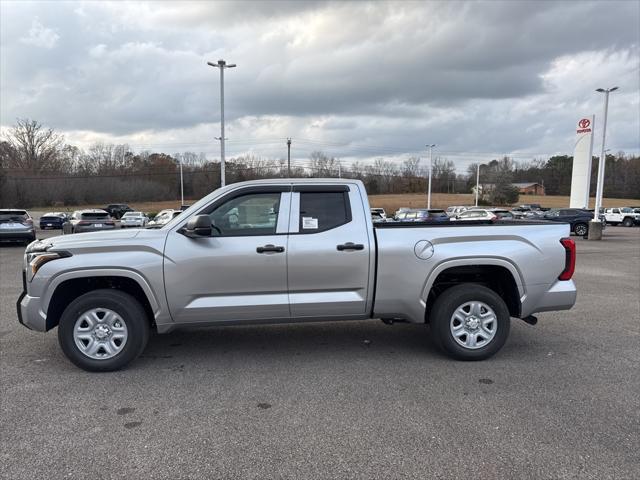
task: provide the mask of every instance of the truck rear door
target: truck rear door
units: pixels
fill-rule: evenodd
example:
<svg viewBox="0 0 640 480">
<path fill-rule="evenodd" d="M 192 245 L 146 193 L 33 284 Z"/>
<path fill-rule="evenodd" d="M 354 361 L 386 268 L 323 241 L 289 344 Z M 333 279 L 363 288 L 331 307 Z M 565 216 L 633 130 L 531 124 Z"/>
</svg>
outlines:
<svg viewBox="0 0 640 480">
<path fill-rule="evenodd" d="M 352 317 L 367 314 L 367 303 L 369 288 L 372 250 L 369 239 L 367 219 L 356 185 L 294 185 L 291 200 L 287 262 L 289 302 L 292 317 Z"/>
</svg>

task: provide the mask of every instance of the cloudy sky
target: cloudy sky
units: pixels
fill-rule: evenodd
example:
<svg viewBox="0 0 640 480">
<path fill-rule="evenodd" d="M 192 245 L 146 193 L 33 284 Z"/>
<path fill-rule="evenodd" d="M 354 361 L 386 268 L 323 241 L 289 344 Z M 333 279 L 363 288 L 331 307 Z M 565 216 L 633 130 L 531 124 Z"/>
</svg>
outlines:
<svg viewBox="0 0 640 480">
<path fill-rule="evenodd" d="M 222 58 L 239 66 L 225 72 L 225 90 L 228 157 L 249 152 L 268 157 L 286 157 L 285 137 L 292 137 L 292 157 L 301 162 L 315 149 L 346 159 L 368 159 L 380 156 L 401 159 L 423 152 L 425 143 L 437 143 L 437 154 L 453 160 L 461 172 L 472 161 L 509 153 L 519 160 L 573 152 L 576 121 L 584 115 L 596 113 L 596 152 L 600 147 L 602 96 L 594 92 L 596 87 L 621 87 L 611 96 L 607 148 L 632 152 L 640 151 L 640 1 L 385 2 L 135 2 L 1 2 L 1 34 L 0 61 L 0 123 L 4 129 L 20 118 L 33 118 L 64 133 L 69 142 L 85 147 L 95 141 L 128 143 L 135 149 L 206 152 L 211 159 L 219 155 L 219 72 L 205 63 Z"/>
</svg>

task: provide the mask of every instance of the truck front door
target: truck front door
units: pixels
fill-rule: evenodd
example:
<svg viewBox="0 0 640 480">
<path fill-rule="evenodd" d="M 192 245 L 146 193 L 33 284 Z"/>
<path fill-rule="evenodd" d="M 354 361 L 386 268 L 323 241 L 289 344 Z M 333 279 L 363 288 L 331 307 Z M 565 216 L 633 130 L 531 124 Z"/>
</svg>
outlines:
<svg viewBox="0 0 640 480">
<path fill-rule="evenodd" d="M 215 322 L 272 319 L 285 319 L 289 317 L 286 257 L 290 197 L 290 186 L 254 186 L 236 190 L 215 201 L 197 213 L 209 215 L 215 228 L 212 237 L 190 238 L 180 233 L 178 225 L 168 234 L 165 250 L 164 270 L 166 295 L 173 321 L 179 323 Z"/>
</svg>

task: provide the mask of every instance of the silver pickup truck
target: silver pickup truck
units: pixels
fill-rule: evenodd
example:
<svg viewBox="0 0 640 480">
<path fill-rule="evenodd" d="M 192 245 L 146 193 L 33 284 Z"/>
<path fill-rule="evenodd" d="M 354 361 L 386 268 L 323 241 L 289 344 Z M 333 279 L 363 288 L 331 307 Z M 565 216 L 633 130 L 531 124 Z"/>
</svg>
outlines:
<svg viewBox="0 0 640 480">
<path fill-rule="evenodd" d="M 464 360 L 482 360 L 496 353 L 506 341 L 512 316 L 535 324 L 534 313 L 572 308 L 577 296 L 572 276 L 575 263 L 575 248 L 567 224 L 519 221 L 502 221 L 491 224 L 465 222 L 432 224 L 393 222 L 372 224 L 366 191 L 361 181 L 329 179 L 285 179 L 236 183 L 214 191 L 161 228 L 73 234 L 32 242 L 24 253 L 24 290 L 17 303 L 19 322 L 31 329 L 44 332 L 57 327 L 60 346 L 71 362 L 88 371 L 109 371 L 124 367 L 144 350 L 151 328 L 162 334 L 186 326 L 296 322 L 379 318 L 388 323 L 401 321 L 430 324 L 432 338 L 437 346 L 452 357 Z"/>
</svg>

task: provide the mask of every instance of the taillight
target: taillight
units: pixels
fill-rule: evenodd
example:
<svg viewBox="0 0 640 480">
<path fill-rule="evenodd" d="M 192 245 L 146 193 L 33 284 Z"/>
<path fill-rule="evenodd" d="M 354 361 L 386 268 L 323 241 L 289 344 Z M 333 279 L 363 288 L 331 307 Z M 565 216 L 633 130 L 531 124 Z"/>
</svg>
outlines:
<svg viewBox="0 0 640 480">
<path fill-rule="evenodd" d="M 565 268 L 557 279 L 565 281 L 571 279 L 573 275 L 575 270 L 576 252 L 576 248 L 574 240 L 568 238 L 564 238 L 559 241 L 565 249 Z"/>
</svg>

